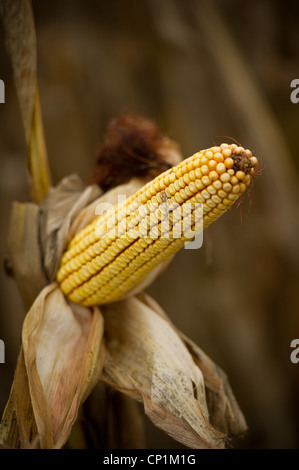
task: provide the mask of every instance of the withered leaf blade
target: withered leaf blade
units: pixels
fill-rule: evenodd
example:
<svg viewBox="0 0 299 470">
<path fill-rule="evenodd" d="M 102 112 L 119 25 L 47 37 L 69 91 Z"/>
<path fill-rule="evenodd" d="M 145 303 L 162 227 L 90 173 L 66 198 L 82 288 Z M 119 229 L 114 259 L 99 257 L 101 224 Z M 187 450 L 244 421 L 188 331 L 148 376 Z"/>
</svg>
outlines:
<svg viewBox="0 0 299 470">
<path fill-rule="evenodd" d="M 120 391 L 143 403 L 145 412 L 154 424 L 175 439 L 187 446 L 193 448 L 224 448 L 225 435 L 210 425 L 205 393 L 205 386 L 202 373 L 193 360 L 187 349 L 169 322 L 163 318 L 141 300 L 136 297 L 132 297 L 125 300 L 102 307 L 105 324 L 105 337 L 106 351 L 102 379 Z"/>
<path fill-rule="evenodd" d="M 244 434 L 247 430 L 247 426 L 246 421 L 232 390 L 226 374 L 203 350 L 181 332 L 173 325 L 173 326 L 191 354 L 194 361 L 203 373 L 204 380 L 206 391 L 206 397 L 210 418 L 210 422 L 218 429 L 229 436 L 236 436 Z M 169 322 L 172 322 L 157 302 L 144 292 L 137 296 L 141 300 L 161 316 Z"/>
<path fill-rule="evenodd" d="M 25 203 L 13 202 L 12 211 L 9 227 L 7 245 L 10 261 L 12 265 L 14 276 L 16 281 L 26 309 L 28 310 L 39 293 L 47 285 L 47 280 L 44 273 L 41 258 L 41 253 L 39 241 L 38 224 L 38 206 L 33 203 Z"/>
<path fill-rule="evenodd" d="M 44 135 L 43 126 L 37 82 L 36 70 L 37 66 L 36 49 L 36 38 L 33 14 L 31 0 L 0 0 L 0 10 L 4 26 L 6 46 L 12 64 L 13 74 L 20 106 L 22 119 L 28 151 L 28 165 L 30 174 L 32 195 L 34 201 L 38 202 L 44 199 L 51 184 L 50 174 Z"/>
<path fill-rule="evenodd" d="M 32 11 L 31 0 L 0 0 L 0 10 L 4 26 L 6 47 L 9 54 L 12 65 L 15 83 L 19 100 L 27 144 L 29 141 L 34 103 L 36 79 L 36 40 L 34 22 Z"/>
<path fill-rule="evenodd" d="M 57 186 L 50 189 L 46 197 L 39 205 L 39 230 L 41 246 L 43 267 L 44 267 L 47 277 L 50 282 L 54 281 L 61 259 L 61 257 L 68 241 L 70 228 L 74 221 L 82 212 L 85 208 L 87 204 L 89 204 L 101 194 L 100 189 L 95 185 L 86 187 L 82 181 L 75 173 L 62 179 Z M 93 210 L 93 218 L 96 216 Z"/>
<path fill-rule="evenodd" d="M 22 341 L 25 367 L 17 367 L 14 382 L 14 396 L 18 398 L 14 403 L 14 411 L 10 403 L 10 413 L 5 413 L 6 422 L 16 434 L 17 430 L 7 420 L 17 418 L 20 447 L 61 448 L 68 438 L 73 424 L 77 416 L 78 408 L 98 381 L 102 369 L 104 352 L 103 341 L 103 318 L 97 308 L 92 309 L 68 304 L 57 285 L 53 283 L 42 290 L 30 309 L 23 324 Z M 27 412 L 30 407 L 30 400 L 33 414 Z M 10 435 L 10 443 L 17 441 Z M 31 432 L 36 422 L 36 433 Z M 20 393 L 27 394 L 21 398 Z"/>
</svg>

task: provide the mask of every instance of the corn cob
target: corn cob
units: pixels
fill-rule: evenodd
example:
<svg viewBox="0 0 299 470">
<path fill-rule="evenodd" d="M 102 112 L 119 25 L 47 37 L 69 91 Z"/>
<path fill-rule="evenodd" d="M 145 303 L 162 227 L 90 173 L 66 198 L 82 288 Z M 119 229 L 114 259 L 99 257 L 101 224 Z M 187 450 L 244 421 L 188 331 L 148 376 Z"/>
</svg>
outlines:
<svg viewBox="0 0 299 470">
<path fill-rule="evenodd" d="M 199 152 L 155 178 L 130 197 L 97 218 L 90 224 L 75 235 L 63 256 L 57 278 L 62 290 L 71 301 L 87 306 L 107 303 L 117 300 L 126 294 L 159 264 L 178 251 L 183 245 L 227 211 L 249 186 L 257 160 L 250 151 L 236 145 L 222 144 Z M 187 202 L 190 208 L 189 227 L 187 231 L 182 230 L 182 216 Z M 202 223 L 198 223 L 199 203 L 203 211 Z"/>
</svg>

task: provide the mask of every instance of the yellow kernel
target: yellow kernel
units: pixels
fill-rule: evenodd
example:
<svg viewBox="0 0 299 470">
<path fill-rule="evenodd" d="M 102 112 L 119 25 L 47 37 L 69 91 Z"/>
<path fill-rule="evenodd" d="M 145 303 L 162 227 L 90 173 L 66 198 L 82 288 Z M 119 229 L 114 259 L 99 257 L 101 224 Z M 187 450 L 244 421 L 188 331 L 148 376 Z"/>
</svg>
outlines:
<svg viewBox="0 0 299 470">
<path fill-rule="evenodd" d="M 203 176 L 202 179 L 202 183 L 207 186 L 207 184 L 208 186 L 211 182 L 208 176 Z"/>
<path fill-rule="evenodd" d="M 203 197 L 199 192 L 198 194 L 196 194 L 195 198 L 196 202 L 200 203 L 204 203 L 205 199 Z"/>
<path fill-rule="evenodd" d="M 180 186 L 179 181 L 177 180 L 173 183 L 176 190 L 177 191 L 179 191 L 181 189 Z"/>
<path fill-rule="evenodd" d="M 169 177 L 171 176 L 167 173 L 166 175 L 165 173 L 164 181 L 166 185 L 167 186 L 168 186 L 170 182 Z"/>
<path fill-rule="evenodd" d="M 209 173 L 209 169 L 207 165 L 203 165 L 201 168 L 201 172 L 203 175 L 207 175 Z"/>
<path fill-rule="evenodd" d="M 230 176 L 233 176 L 235 173 L 233 169 L 228 169 L 227 172 Z"/>
<path fill-rule="evenodd" d="M 217 179 L 217 180 L 213 182 L 213 186 L 216 187 L 214 188 L 218 190 L 222 188 L 222 184 L 220 180 Z"/>
<path fill-rule="evenodd" d="M 179 179 L 182 175 L 182 171 L 181 167 L 178 167 L 176 173 L 177 179 Z"/>
<path fill-rule="evenodd" d="M 233 159 L 231 158 L 226 158 L 224 161 L 224 163 L 226 167 L 226 168 L 231 169 L 233 167 L 234 163 Z"/>
<path fill-rule="evenodd" d="M 170 195 L 173 196 L 175 195 L 176 191 L 174 184 L 170 184 L 169 189 L 168 187 Z"/>
<path fill-rule="evenodd" d="M 187 185 L 189 184 L 189 173 L 185 173 L 183 177 L 183 180 L 186 186 Z"/>
<path fill-rule="evenodd" d="M 218 146 L 215 146 L 211 148 L 212 152 L 215 153 L 222 151 L 220 150 L 222 149 Z"/>
<path fill-rule="evenodd" d="M 212 199 L 214 203 L 218 204 L 221 203 L 222 200 L 218 197 L 220 196 L 214 195 L 212 195 Z"/>
<path fill-rule="evenodd" d="M 169 190 L 169 187 L 165 188 L 165 191 L 164 191 L 168 199 L 169 198 L 171 197 L 171 194 Z"/>
<path fill-rule="evenodd" d="M 199 168 L 201 163 L 199 158 L 195 158 L 193 161 L 193 168 L 195 169 Z"/>
<path fill-rule="evenodd" d="M 215 181 L 218 180 L 219 176 L 217 172 L 213 170 L 209 173 L 209 177 L 211 181 Z"/>
<path fill-rule="evenodd" d="M 240 192 L 243 193 L 245 192 L 246 188 L 246 184 L 242 183 L 240 183 Z"/>
<path fill-rule="evenodd" d="M 191 170 L 189 174 L 189 177 L 190 181 L 195 181 L 196 178 L 194 170 Z"/>
<path fill-rule="evenodd" d="M 239 183 L 239 181 L 237 177 L 235 176 L 231 176 L 230 179 L 230 183 L 234 185 Z"/>
<path fill-rule="evenodd" d="M 206 164 L 208 163 L 209 159 L 204 156 L 202 156 L 201 159 L 201 165 Z"/>
<path fill-rule="evenodd" d="M 209 199 L 210 198 L 210 194 L 205 190 L 204 189 L 201 193 L 202 195 L 205 199 Z"/>
<path fill-rule="evenodd" d="M 196 193 L 196 184 L 195 186 L 194 182 L 190 182 L 189 187 L 190 190 L 193 194 Z"/>
<path fill-rule="evenodd" d="M 216 189 L 211 185 L 210 185 L 206 188 L 208 192 L 212 195 L 216 194 Z"/>
<path fill-rule="evenodd" d="M 199 179 L 200 179 L 202 175 L 201 170 L 200 168 L 196 168 L 195 173 L 196 178 Z"/>
<path fill-rule="evenodd" d="M 203 189 L 204 187 L 204 185 L 203 185 L 201 180 L 196 180 L 194 183 L 196 187 L 197 191 L 199 191 Z"/>
<path fill-rule="evenodd" d="M 246 149 L 245 152 L 249 157 L 252 157 L 252 152 L 248 149 Z"/>
<path fill-rule="evenodd" d="M 189 159 L 187 166 L 188 171 L 189 173 L 192 169 L 193 171 L 193 163 L 192 158 L 190 161 Z"/>
<path fill-rule="evenodd" d="M 236 176 L 239 180 L 243 180 L 245 177 L 245 173 L 242 171 L 238 171 L 236 172 Z"/>
<path fill-rule="evenodd" d="M 162 178 L 159 182 L 160 190 L 163 191 L 165 190 L 166 186 L 163 179 Z M 142 198 L 141 196 L 141 201 L 139 202 L 143 203 L 144 201 L 143 202 Z"/>
<path fill-rule="evenodd" d="M 232 205 L 232 201 L 230 201 L 227 197 L 225 198 L 224 198 L 222 202 L 226 207 L 226 208 L 231 206 Z"/>
<path fill-rule="evenodd" d="M 226 158 L 230 157 L 232 152 L 231 151 L 228 147 L 226 150 L 225 148 L 222 152 L 223 156 Z"/>
<path fill-rule="evenodd" d="M 190 190 L 189 186 L 186 186 L 185 191 L 188 198 L 192 196 L 192 194 Z"/>
<path fill-rule="evenodd" d="M 170 183 L 174 183 L 174 182 L 176 179 L 176 175 L 173 171 L 169 176 L 169 179 Z"/>
<path fill-rule="evenodd" d="M 216 170 L 218 174 L 221 174 L 226 172 L 226 167 L 224 163 L 218 163 L 216 167 Z"/>
<path fill-rule="evenodd" d="M 185 183 L 183 178 L 182 176 L 179 180 L 179 184 L 180 188 L 184 188 L 185 187 Z"/>
<path fill-rule="evenodd" d="M 240 192 L 240 188 L 239 184 L 235 184 L 233 187 L 232 192 L 234 194 L 238 194 Z"/>
<path fill-rule="evenodd" d="M 187 198 L 186 194 L 185 189 L 181 189 L 180 192 L 181 197 L 185 200 L 186 198 L 187 200 Z"/>
<path fill-rule="evenodd" d="M 229 145 L 224 143 L 220 145 L 220 147 L 222 151 L 226 149 L 228 149 Z"/>
<path fill-rule="evenodd" d="M 224 183 L 228 182 L 230 180 L 230 176 L 227 172 L 225 173 L 224 173 L 220 176 L 220 180 Z"/>
<path fill-rule="evenodd" d="M 227 184 L 226 182 L 223 186 L 223 190 L 227 192 L 230 192 L 232 190 L 232 186 L 231 184 L 227 182 Z"/>
<path fill-rule="evenodd" d="M 229 195 L 227 196 L 229 200 L 233 201 L 237 200 L 239 196 L 236 194 L 235 194 L 229 193 L 231 194 L 227 194 Z"/>
<path fill-rule="evenodd" d="M 216 203 L 213 202 L 212 199 L 210 199 L 206 201 L 206 204 L 211 208 L 212 208 L 216 207 Z"/>
<path fill-rule="evenodd" d="M 213 152 L 209 150 L 205 152 L 205 156 L 209 159 L 211 159 L 213 156 Z"/>
<path fill-rule="evenodd" d="M 218 152 L 216 154 L 215 152 L 214 159 L 217 163 L 222 163 L 224 161 L 224 157 L 223 157 L 222 153 Z"/>
<path fill-rule="evenodd" d="M 157 192 L 161 191 L 160 190 L 160 188 L 159 181 L 155 181 L 154 185 L 156 193 Z"/>
<path fill-rule="evenodd" d="M 215 160 L 210 160 L 208 164 L 209 168 L 213 170 L 216 167 L 217 163 Z"/>
<path fill-rule="evenodd" d="M 251 160 L 252 167 L 253 166 L 255 166 L 256 165 L 258 161 L 256 157 L 252 156 L 254 157 L 251 157 L 250 161 Z"/>
</svg>

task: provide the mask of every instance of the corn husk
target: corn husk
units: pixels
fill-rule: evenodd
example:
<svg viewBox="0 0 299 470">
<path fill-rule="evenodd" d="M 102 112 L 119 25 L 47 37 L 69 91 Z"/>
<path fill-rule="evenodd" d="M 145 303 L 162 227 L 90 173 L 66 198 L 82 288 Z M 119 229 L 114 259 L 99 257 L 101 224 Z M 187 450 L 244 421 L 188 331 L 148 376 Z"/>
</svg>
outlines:
<svg viewBox="0 0 299 470">
<path fill-rule="evenodd" d="M 99 379 L 103 361 L 103 320 L 98 308 L 90 309 L 81 307 L 71 308 L 65 300 L 57 284 L 53 283 L 43 289 L 27 314 L 24 322 L 22 336 L 22 349 L 19 356 L 12 391 L 12 398 L 4 413 L 0 435 L 3 446 L 27 448 L 33 447 L 50 448 L 60 448 L 66 441 L 77 415 L 79 406 Z M 14 423 L 10 416 L 16 415 L 18 430 L 13 428 Z M 15 439 L 18 432 L 19 442 Z M 12 412 L 12 401 L 15 406 Z"/>
<path fill-rule="evenodd" d="M 86 308 L 72 303 L 65 299 L 58 285 L 52 281 L 66 243 L 83 226 L 92 220 L 96 205 L 100 202 L 116 203 L 119 194 L 129 195 L 137 190 L 143 182 L 135 179 L 102 195 L 96 187 L 85 187 L 78 176 L 71 176 L 66 178 L 48 193 L 47 198 L 37 207 L 33 203 L 14 206 L 23 212 L 31 223 L 22 223 L 22 236 L 11 228 L 10 255 L 17 249 L 23 256 L 14 256 L 13 272 L 21 272 L 19 279 L 20 292 L 27 292 L 27 286 L 40 275 L 40 291 L 32 290 L 31 297 L 35 296 L 24 321 L 22 335 L 22 346 L 19 356 L 11 393 L 0 426 L 0 444 L 5 447 L 38 448 L 60 448 L 66 443 L 79 412 L 80 406 L 92 392 L 102 401 L 103 395 L 97 393 L 95 387 L 99 380 L 132 399 L 143 403 L 145 413 L 155 425 L 186 446 L 194 448 L 224 448 L 227 436 L 243 433 L 246 428 L 245 420 L 232 393 L 225 374 L 195 345 L 176 329 L 166 314 L 153 299 L 143 293 L 144 283 L 120 301 L 100 307 Z M 137 409 L 128 405 L 131 401 L 122 400 L 119 412 L 133 429 L 140 429 Z M 113 438 L 104 442 L 118 442 L 125 446 L 125 439 L 117 439 L 117 433 L 112 426 Z M 30 302 L 30 296 L 25 295 L 26 302 Z M 35 252 L 35 262 L 30 260 Z M 15 224 L 15 216 L 10 220 Z M 132 413 L 126 411 L 131 407 Z M 126 426 L 123 420 L 122 429 Z"/>
<path fill-rule="evenodd" d="M 232 393 L 225 375 L 205 354 L 175 328 L 160 307 L 156 308 L 155 302 L 148 295 L 142 294 L 102 307 L 105 325 L 106 353 L 102 379 L 118 390 L 143 403 L 145 412 L 154 424 L 172 437 L 186 446 L 193 448 L 224 448 L 227 434 L 238 434 L 244 432 L 246 424 L 243 416 Z"/>
</svg>

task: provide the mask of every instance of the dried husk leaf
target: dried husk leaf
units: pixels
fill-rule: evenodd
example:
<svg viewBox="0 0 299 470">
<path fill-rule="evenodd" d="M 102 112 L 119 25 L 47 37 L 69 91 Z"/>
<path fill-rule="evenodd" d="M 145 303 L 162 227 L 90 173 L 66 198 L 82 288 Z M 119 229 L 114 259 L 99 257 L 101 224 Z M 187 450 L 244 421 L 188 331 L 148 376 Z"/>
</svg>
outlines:
<svg viewBox="0 0 299 470">
<path fill-rule="evenodd" d="M 11 448 L 15 449 L 19 447 L 20 441 L 18 425 L 14 401 L 14 385 L 13 385 L 10 392 L 10 395 L 5 408 L 3 414 L 0 425 L 0 446 L 3 448 Z"/>
<path fill-rule="evenodd" d="M 206 353 L 174 326 L 169 318 L 157 302 L 145 293 L 141 293 L 137 297 L 169 322 L 176 331 L 192 356 L 194 361 L 203 373 L 206 392 L 206 397 L 210 418 L 210 422 L 218 429 L 229 436 L 235 436 L 240 435 L 246 432 L 247 426 L 245 418 L 233 393 L 226 374 L 223 370 L 208 357 Z"/>
<path fill-rule="evenodd" d="M 103 357 L 103 325 L 102 316 L 97 308 L 91 309 L 80 307 L 75 312 L 65 299 L 58 286 L 54 283 L 45 288 L 37 298 L 25 319 L 23 327 L 22 340 L 32 406 L 36 422 L 40 448 L 60 448 L 64 443 L 76 418 L 79 406 L 90 390 L 98 380 L 102 365 Z"/>
<path fill-rule="evenodd" d="M 25 362 L 23 347 L 21 347 L 15 372 L 13 387 L 13 401 L 18 429 L 19 442 L 17 442 L 17 446 L 25 449 L 37 447 L 35 446 L 38 445 L 37 429 L 32 406 L 27 373 Z"/>
<path fill-rule="evenodd" d="M 105 323 L 105 331 L 106 351 L 102 379 L 117 389 L 137 400 L 143 402 L 145 412 L 154 424 L 175 439 L 187 446 L 193 448 L 223 448 L 225 443 L 225 435 L 219 431 L 210 424 L 206 400 L 204 380 L 202 373 L 193 360 L 187 349 L 169 322 L 151 308 L 139 298 L 132 297 L 125 300 L 101 307 Z"/>
<path fill-rule="evenodd" d="M 47 281 L 42 264 L 38 225 L 39 224 L 38 207 L 35 203 L 25 203 L 13 202 L 12 211 L 9 227 L 7 246 L 10 260 L 17 285 L 26 309 L 30 307 L 39 293 L 46 285 Z"/>
<path fill-rule="evenodd" d="M 68 241 L 70 228 L 74 221 L 87 205 L 100 196 L 101 192 L 98 186 L 94 185 L 86 187 L 78 176 L 74 174 L 66 177 L 55 187 L 50 189 L 45 199 L 39 206 L 39 229 L 42 254 L 42 262 L 49 282 L 54 281 L 61 259 L 61 257 Z M 96 214 L 93 213 L 93 219 Z"/>
</svg>

